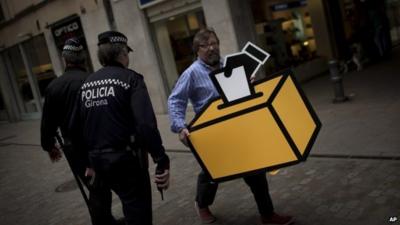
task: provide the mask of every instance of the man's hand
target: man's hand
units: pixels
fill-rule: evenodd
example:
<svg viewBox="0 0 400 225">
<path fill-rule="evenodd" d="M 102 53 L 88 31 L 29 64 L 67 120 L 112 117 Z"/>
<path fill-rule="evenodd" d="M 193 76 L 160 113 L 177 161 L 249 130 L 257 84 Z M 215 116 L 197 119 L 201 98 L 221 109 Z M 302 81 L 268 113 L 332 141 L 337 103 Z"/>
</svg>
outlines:
<svg viewBox="0 0 400 225">
<path fill-rule="evenodd" d="M 57 146 L 55 146 L 49 151 L 48 152 L 51 162 L 57 162 L 62 158 L 62 154 L 61 149 Z"/>
<path fill-rule="evenodd" d="M 157 186 L 158 189 L 162 189 L 164 190 L 168 189 L 169 185 L 169 176 L 170 178 L 169 169 L 168 171 L 167 169 L 162 172 L 164 173 L 157 174 L 158 170 L 155 175 L 155 182 Z"/>
<path fill-rule="evenodd" d="M 255 81 L 256 77 L 255 73 L 254 75 L 250 77 L 250 82 L 252 85 Z"/>
<path fill-rule="evenodd" d="M 187 128 L 183 128 L 180 132 L 179 134 L 179 138 L 182 143 L 186 146 L 188 147 L 188 143 L 187 138 L 190 134 L 189 130 Z"/>
</svg>

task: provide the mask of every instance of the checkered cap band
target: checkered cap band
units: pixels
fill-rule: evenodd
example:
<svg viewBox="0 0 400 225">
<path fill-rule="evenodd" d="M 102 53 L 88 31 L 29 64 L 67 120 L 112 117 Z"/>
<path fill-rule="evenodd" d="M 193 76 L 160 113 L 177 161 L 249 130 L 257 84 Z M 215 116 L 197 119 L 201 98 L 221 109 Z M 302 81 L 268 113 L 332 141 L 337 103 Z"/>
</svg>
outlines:
<svg viewBox="0 0 400 225">
<path fill-rule="evenodd" d="M 69 45 L 64 45 L 63 50 L 72 51 L 78 52 L 79 51 L 83 50 L 83 46 L 81 45 L 77 46 Z"/>
<path fill-rule="evenodd" d="M 127 41 L 127 38 L 120 36 L 111 36 L 113 37 L 109 37 L 110 44 L 111 43 L 125 43 L 126 45 Z"/>
</svg>

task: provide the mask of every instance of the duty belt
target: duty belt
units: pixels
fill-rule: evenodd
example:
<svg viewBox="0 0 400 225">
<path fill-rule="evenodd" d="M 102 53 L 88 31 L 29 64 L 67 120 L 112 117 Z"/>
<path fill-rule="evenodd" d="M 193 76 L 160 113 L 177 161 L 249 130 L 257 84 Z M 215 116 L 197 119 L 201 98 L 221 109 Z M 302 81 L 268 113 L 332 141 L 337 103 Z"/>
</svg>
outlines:
<svg viewBox="0 0 400 225">
<path fill-rule="evenodd" d="M 118 152 L 129 151 L 133 151 L 133 150 L 129 145 L 124 148 L 111 148 L 97 149 L 93 149 L 89 152 L 100 153 L 107 153 Z"/>
</svg>

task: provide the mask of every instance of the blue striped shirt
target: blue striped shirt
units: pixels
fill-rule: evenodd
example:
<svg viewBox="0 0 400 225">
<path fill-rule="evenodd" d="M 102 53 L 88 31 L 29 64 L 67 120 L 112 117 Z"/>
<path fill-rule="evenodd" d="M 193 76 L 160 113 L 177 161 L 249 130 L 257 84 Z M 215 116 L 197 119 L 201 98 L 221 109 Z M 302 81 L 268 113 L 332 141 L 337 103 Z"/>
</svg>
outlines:
<svg viewBox="0 0 400 225">
<path fill-rule="evenodd" d="M 213 99 L 219 96 L 219 94 L 213 84 L 209 77 L 209 73 L 213 72 L 213 68 L 208 65 L 198 58 L 196 61 L 191 64 L 191 66 L 186 69 L 179 78 L 171 94 L 168 99 L 168 107 L 171 126 L 171 130 L 177 134 L 182 128 L 186 127 L 185 122 L 186 111 L 189 99 L 193 107 L 195 114 L 199 113 L 203 106 Z M 220 66 L 222 67 L 222 63 Z"/>
</svg>

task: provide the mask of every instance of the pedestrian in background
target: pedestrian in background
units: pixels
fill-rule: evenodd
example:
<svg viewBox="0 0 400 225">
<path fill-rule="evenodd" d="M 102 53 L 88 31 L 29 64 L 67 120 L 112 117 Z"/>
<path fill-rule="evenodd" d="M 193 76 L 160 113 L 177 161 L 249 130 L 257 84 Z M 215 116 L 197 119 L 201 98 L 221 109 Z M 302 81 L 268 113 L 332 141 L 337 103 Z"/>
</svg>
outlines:
<svg viewBox="0 0 400 225">
<path fill-rule="evenodd" d="M 79 154 L 78 146 L 71 145 L 69 124 L 74 106 L 76 102 L 78 93 L 82 84 L 88 76 L 85 67 L 86 58 L 82 43 L 76 38 L 71 38 L 66 41 L 63 47 L 62 56 L 66 65 L 65 73 L 51 82 L 46 90 L 41 123 L 41 144 L 43 149 L 47 151 L 52 162 L 58 162 L 62 157 L 62 150 L 72 170 L 77 179 L 79 179 L 89 188 L 89 197 L 87 202 L 93 225 L 103 225 L 117 224 L 111 213 L 111 201 L 112 195 L 110 189 L 105 189 L 97 187 L 95 188 L 89 184 L 91 177 L 85 176 L 86 169 L 83 156 Z M 61 132 L 61 137 L 58 132 L 58 128 Z M 58 144 L 56 138 L 62 143 Z"/>
<path fill-rule="evenodd" d="M 191 101 L 195 114 L 199 113 L 204 106 L 211 100 L 218 97 L 220 97 L 209 76 L 211 72 L 222 67 L 222 62 L 219 49 L 219 40 L 216 34 L 212 29 L 207 28 L 201 30 L 194 36 L 193 43 L 193 50 L 197 56 L 197 60 L 191 64 L 191 66 L 185 70 L 179 78 L 168 100 L 168 105 L 172 131 L 179 134 L 179 138 L 187 147 L 187 138 L 190 134 L 185 123 L 185 115 L 189 99 Z M 244 177 L 244 180 L 253 193 L 261 218 L 262 224 L 290 224 L 294 220 L 289 216 L 282 216 L 275 213 L 269 193 L 265 172 L 260 172 L 256 174 Z M 200 218 L 203 223 L 212 223 L 216 221 L 216 217 L 211 212 L 209 207 L 214 201 L 219 183 L 212 182 L 211 178 L 202 170 L 198 176 L 197 191 L 195 202 L 196 210 Z"/>
<path fill-rule="evenodd" d="M 98 35 L 98 57 L 103 68 L 90 75 L 81 88 L 80 101 L 80 108 L 76 115 L 80 125 L 76 130 L 74 139 L 85 147 L 89 161 L 88 167 L 93 168 L 96 176 L 104 185 L 112 189 L 118 196 L 122 203 L 126 224 L 131 225 L 152 225 L 152 212 L 151 189 L 148 167 L 147 153 L 150 153 L 153 160 L 157 165 L 155 179 L 157 187 L 161 190 L 167 189 L 169 184 L 169 158 L 165 152 L 157 125 L 156 119 L 143 76 L 132 70 L 128 69 L 130 48 L 127 44 L 127 39 L 124 34 L 114 31 L 108 31 Z"/>
</svg>

